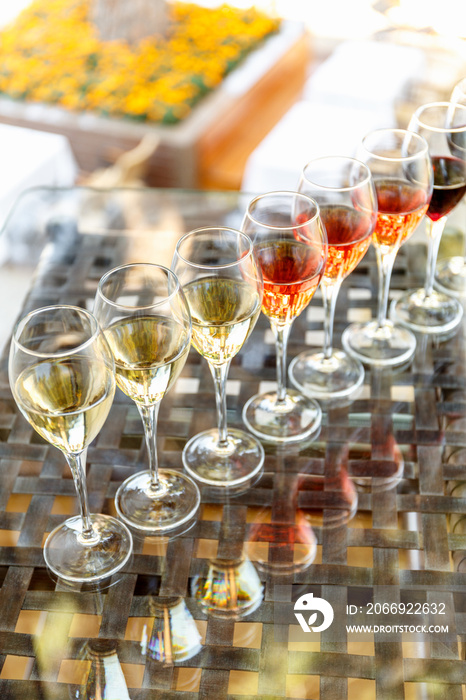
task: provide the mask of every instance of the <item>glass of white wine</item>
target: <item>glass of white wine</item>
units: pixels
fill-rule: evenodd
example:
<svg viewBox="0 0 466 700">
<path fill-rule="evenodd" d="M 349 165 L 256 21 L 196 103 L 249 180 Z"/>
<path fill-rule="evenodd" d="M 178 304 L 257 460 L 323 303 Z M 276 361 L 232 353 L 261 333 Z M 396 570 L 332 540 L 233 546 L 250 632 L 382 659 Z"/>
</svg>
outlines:
<svg viewBox="0 0 466 700">
<path fill-rule="evenodd" d="M 94 312 L 105 334 L 115 360 L 117 386 L 136 403 L 142 420 L 149 459 L 149 469 L 137 472 L 123 482 L 116 493 L 115 504 L 118 514 L 128 525 L 145 534 L 158 533 L 175 529 L 193 519 L 200 503 L 199 489 L 191 479 L 176 469 L 158 469 L 157 438 L 157 421 L 161 401 L 176 381 L 184 366 L 189 352 L 191 335 L 191 318 L 184 294 L 175 275 L 167 267 L 148 263 L 134 263 L 115 268 L 106 273 L 99 282 L 94 308 Z"/>
<path fill-rule="evenodd" d="M 230 364 L 249 337 L 260 314 L 263 290 L 262 277 L 250 238 L 242 232 L 226 227 L 206 227 L 189 232 L 178 241 L 171 266 L 178 277 L 186 295 L 192 318 L 192 345 L 207 361 L 213 377 L 216 396 L 218 427 L 201 432 L 189 440 L 183 451 L 184 467 L 196 480 L 213 486 L 228 487 L 244 484 L 260 472 L 264 458 L 264 449 L 257 439 L 242 429 L 227 428 L 226 393 L 226 382 Z"/>
<path fill-rule="evenodd" d="M 23 415 L 42 438 L 62 451 L 71 470 L 78 498 L 80 514 L 68 519 L 49 534 L 44 546 L 44 558 L 49 569 L 58 576 L 71 582 L 95 582 L 111 576 L 125 565 L 132 551 L 132 535 L 125 525 L 112 516 L 89 513 L 85 473 L 86 449 L 102 428 L 111 407 L 115 390 L 115 378 L 113 357 L 103 334 L 95 317 L 85 310 L 74 306 L 58 305 L 38 309 L 25 316 L 16 325 L 11 344 L 9 362 L 9 380 L 14 398 Z"/>
</svg>

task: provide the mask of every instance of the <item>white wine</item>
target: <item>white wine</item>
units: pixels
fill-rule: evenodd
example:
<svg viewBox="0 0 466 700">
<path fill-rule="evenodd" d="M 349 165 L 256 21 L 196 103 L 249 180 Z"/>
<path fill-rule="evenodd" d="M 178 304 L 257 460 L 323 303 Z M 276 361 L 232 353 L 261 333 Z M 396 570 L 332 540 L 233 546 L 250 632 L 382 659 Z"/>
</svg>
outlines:
<svg viewBox="0 0 466 700">
<path fill-rule="evenodd" d="M 98 434 L 106 419 L 114 397 L 115 381 L 113 371 L 102 361 L 89 362 L 86 358 L 74 357 L 40 362 L 29 367 L 20 374 L 15 385 L 15 398 L 20 409 L 34 429 L 47 441 L 66 453 L 78 453 L 88 446 Z"/>
<path fill-rule="evenodd" d="M 115 360 L 117 386 L 127 395 L 135 401 L 146 405 L 158 403 L 175 382 L 185 365 L 190 345 L 190 335 L 188 329 L 173 319 L 160 316 L 144 316 L 123 319 L 105 329 L 105 334 Z"/>
<path fill-rule="evenodd" d="M 235 279 L 211 277 L 205 277 L 187 284 L 183 289 L 191 311 L 192 321 L 192 343 L 196 350 L 211 363 L 220 365 L 229 361 L 238 353 L 253 330 L 261 309 L 261 299 L 257 289 L 243 281 Z"/>
</svg>

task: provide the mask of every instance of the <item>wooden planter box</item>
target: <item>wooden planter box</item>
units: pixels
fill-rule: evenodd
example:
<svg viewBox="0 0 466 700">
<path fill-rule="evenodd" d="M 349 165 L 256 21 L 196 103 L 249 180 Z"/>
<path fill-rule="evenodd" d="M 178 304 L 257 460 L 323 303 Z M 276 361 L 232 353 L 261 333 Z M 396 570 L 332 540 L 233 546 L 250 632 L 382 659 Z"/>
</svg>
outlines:
<svg viewBox="0 0 466 700">
<path fill-rule="evenodd" d="M 135 123 L 129 120 L 104 118 L 91 113 L 76 113 L 44 104 L 22 103 L 4 98 L 0 98 L 0 122 L 63 134 L 68 138 L 82 173 L 89 173 L 112 163 L 119 154 L 135 147 L 147 132 L 154 132 L 160 136 L 160 144 L 150 164 L 147 183 L 153 186 L 239 189 L 243 168 L 249 154 L 297 99 L 305 82 L 310 56 L 309 38 L 302 25 L 292 22 L 284 22 L 279 33 L 270 38 L 225 79 L 220 87 L 205 98 L 182 123 L 172 126 L 161 126 Z"/>
</svg>

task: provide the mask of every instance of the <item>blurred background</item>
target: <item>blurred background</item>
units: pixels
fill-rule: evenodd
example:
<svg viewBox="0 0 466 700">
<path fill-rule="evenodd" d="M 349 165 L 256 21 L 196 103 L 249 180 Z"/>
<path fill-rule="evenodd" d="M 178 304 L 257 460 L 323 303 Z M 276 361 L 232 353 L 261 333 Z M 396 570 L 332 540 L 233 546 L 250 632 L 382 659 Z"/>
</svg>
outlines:
<svg viewBox="0 0 466 700">
<path fill-rule="evenodd" d="M 85 184 L 102 186 L 135 185 L 257 191 L 293 187 L 304 163 L 320 154 L 352 154 L 363 134 L 373 128 L 397 125 L 405 127 L 414 108 L 428 101 L 447 99 L 455 83 L 466 75 L 466 16 L 462 0 L 329 0 L 230 0 L 227 4 L 211 0 L 186 4 L 165 0 L 150 3 L 164 14 L 154 18 L 154 35 L 146 27 L 148 0 L 125 3 L 117 0 L 12 0 L 0 6 L 0 141 L 7 160 L 2 169 L 9 174 L 0 183 L 0 220 L 19 193 L 29 186 Z M 141 28 L 132 21 L 140 16 L 147 36 L 137 35 Z M 86 40 L 73 41 L 74 23 Z M 193 55 L 185 54 L 186 46 L 192 46 Z M 85 65 L 86 75 L 78 82 Z M 179 24 L 173 29 L 173 16 Z"/>
</svg>

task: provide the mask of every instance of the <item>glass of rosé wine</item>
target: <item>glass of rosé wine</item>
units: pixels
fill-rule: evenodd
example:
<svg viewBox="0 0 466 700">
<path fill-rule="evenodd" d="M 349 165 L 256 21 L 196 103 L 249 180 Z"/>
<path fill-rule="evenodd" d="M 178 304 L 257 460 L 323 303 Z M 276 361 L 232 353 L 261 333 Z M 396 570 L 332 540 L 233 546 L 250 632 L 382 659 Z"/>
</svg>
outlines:
<svg viewBox="0 0 466 700">
<path fill-rule="evenodd" d="M 344 351 L 333 348 L 333 331 L 336 302 L 342 282 L 354 269 L 365 255 L 370 245 L 372 233 L 375 225 L 377 208 L 376 196 L 370 170 L 365 164 L 352 158 L 337 156 L 329 156 L 312 160 L 304 167 L 298 187 L 299 191 L 311 196 L 318 202 L 328 239 L 328 257 L 321 285 L 324 309 L 324 346 L 322 352 L 311 349 L 299 354 L 290 364 L 289 375 L 294 386 L 307 395 L 325 399 L 330 399 L 348 396 L 360 386 L 365 378 L 362 364 Z"/>
<path fill-rule="evenodd" d="M 262 271 L 264 290 L 261 310 L 269 319 L 276 343 L 277 390 L 255 395 L 248 400 L 243 409 L 243 419 L 247 427 L 257 436 L 267 441 L 278 443 L 287 443 L 315 436 L 320 428 L 321 420 L 321 408 L 316 401 L 286 387 L 287 344 L 293 321 L 308 305 L 320 283 L 325 267 L 327 256 L 327 236 L 321 218 L 318 204 L 303 193 L 282 191 L 266 193 L 256 197 L 249 203 L 241 227 L 252 239 L 256 256 Z"/>
<path fill-rule="evenodd" d="M 426 213 L 432 193 L 433 176 L 427 141 L 418 134 L 402 129 L 388 128 L 373 131 L 365 136 L 357 152 L 358 157 L 367 164 L 371 171 L 377 195 L 378 207 L 377 220 L 372 239 L 376 254 L 379 281 L 377 318 L 365 324 L 352 324 L 343 332 L 342 343 L 348 352 L 368 365 L 395 366 L 408 362 L 415 352 L 416 338 L 410 330 L 392 322 L 387 316 L 390 283 L 393 266 L 400 246 L 409 239 Z"/>
<path fill-rule="evenodd" d="M 435 275 L 435 286 L 446 293 L 461 296 L 466 293 L 466 251 L 461 255 L 457 255 L 450 258 L 445 258 L 439 261 Z M 449 102 L 466 106 L 466 78 L 462 78 L 454 87 Z M 463 151 L 462 159 L 466 160 L 466 134 L 460 131 L 456 136 L 456 148 Z"/>
<path fill-rule="evenodd" d="M 426 230 L 428 242 L 427 269 L 423 288 L 408 291 L 392 304 L 391 311 L 392 317 L 405 326 L 421 333 L 435 334 L 449 332 L 459 324 L 463 314 L 463 309 L 459 301 L 449 294 L 434 289 L 435 268 L 440 241 L 448 216 L 460 201 L 466 191 L 466 151 L 464 147 L 464 141 L 466 134 L 466 106 L 447 102 L 436 102 L 423 105 L 416 110 L 409 123 L 409 129 L 421 135 L 427 141 L 433 169 L 433 192 L 426 214 Z"/>
</svg>

